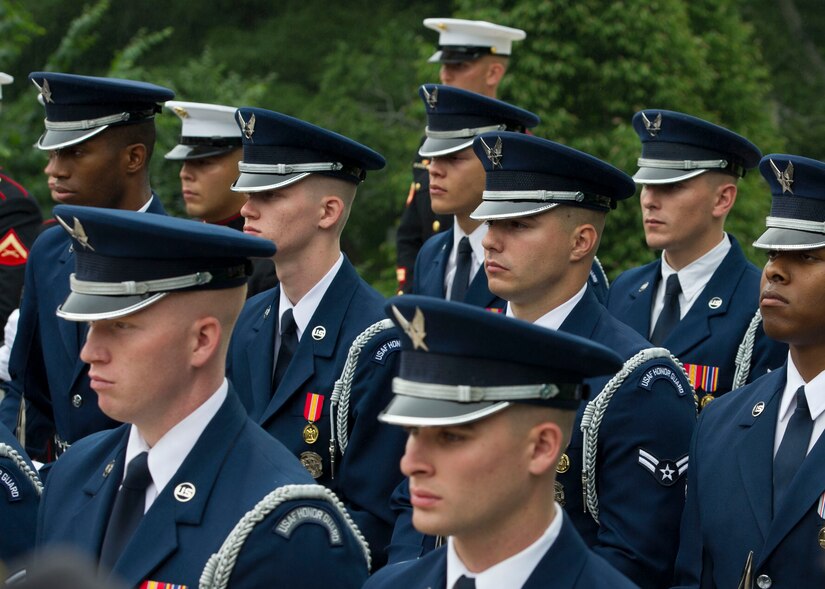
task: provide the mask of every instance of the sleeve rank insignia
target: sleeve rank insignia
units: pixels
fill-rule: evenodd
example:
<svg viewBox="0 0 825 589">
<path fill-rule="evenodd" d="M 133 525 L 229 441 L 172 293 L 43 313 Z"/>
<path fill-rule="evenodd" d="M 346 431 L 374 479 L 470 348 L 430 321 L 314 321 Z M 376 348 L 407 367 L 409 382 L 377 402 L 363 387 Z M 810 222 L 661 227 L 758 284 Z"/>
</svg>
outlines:
<svg viewBox="0 0 825 589">
<path fill-rule="evenodd" d="M 646 470 L 650 472 L 660 485 L 667 486 L 673 486 L 684 474 L 688 468 L 689 458 L 687 454 L 676 460 L 660 459 L 644 449 L 639 448 L 639 454 L 638 463 Z"/>
</svg>

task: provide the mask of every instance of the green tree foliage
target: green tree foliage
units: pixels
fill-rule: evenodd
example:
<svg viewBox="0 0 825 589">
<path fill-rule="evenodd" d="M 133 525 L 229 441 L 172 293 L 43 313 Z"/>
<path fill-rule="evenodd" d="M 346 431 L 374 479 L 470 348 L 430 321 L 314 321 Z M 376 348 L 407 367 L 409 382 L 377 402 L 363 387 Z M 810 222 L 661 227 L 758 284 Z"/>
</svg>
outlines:
<svg viewBox="0 0 825 589">
<path fill-rule="evenodd" d="M 733 129 L 761 145 L 781 145 L 770 118 L 768 77 L 748 24 L 743 21 L 733 0 L 653 0 L 646 2 L 623 0 L 579 0 L 575 2 L 534 2 L 527 0 L 488 0 L 482 8 L 472 0 L 457 0 L 459 17 L 487 19 L 527 30 L 527 39 L 515 47 L 511 68 L 503 88 L 503 98 L 540 114 L 542 121 L 535 134 L 594 154 L 632 174 L 640 145 L 630 123 L 633 113 L 643 108 L 657 108 L 687 112 Z M 630 199 L 611 212 L 599 255 L 610 275 L 649 260 L 655 255 L 644 244 L 637 199 Z M 762 229 L 770 197 L 758 173 L 742 182 L 737 204 L 727 226 L 747 246 Z"/>
<path fill-rule="evenodd" d="M 502 98 L 534 111 L 543 117 L 537 134 L 592 153 L 632 174 L 640 146 L 629 120 L 636 110 L 650 107 L 685 111 L 727 126 L 751 138 L 767 152 L 785 148 L 771 120 L 797 121 L 799 130 L 815 126 L 822 107 L 803 108 L 818 85 L 802 91 L 793 74 L 767 73 L 754 32 L 740 14 L 752 15 L 766 53 L 776 62 L 780 40 L 776 27 L 763 26 L 768 16 L 757 9 L 775 0 L 705 0 L 579 0 L 572 2 L 521 0 L 450 1 L 352 0 L 341 4 L 318 0 L 207 0 L 201 3 L 161 0 L 135 2 L 39 0 L 32 3 L 0 0 L 0 57 L 6 58 L 1 68 L 17 77 L 17 83 L 7 89 L 0 136 L 0 152 L 12 173 L 21 179 L 48 209 L 50 205 L 42 171 L 46 155 L 30 147 L 42 131 L 43 112 L 25 78 L 29 71 L 44 69 L 145 80 L 175 89 L 178 99 L 267 108 L 299 117 L 349 136 L 381 152 L 388 159 L 387 169 L 370 175 L 361 188 L 344 237 L 344 249 L 371 282 L 389 295 L 394 282 L 394 230 L 407 194 L 411 162 L 424 126 L 424 111 L 416 92 L 418 84 L 437 80 L 437 66 L 426 63 L 438 36 L 421 25 L 423 17 L 452 16 L 483 19 L 527 29 L 528 39 L 515 45 L 511 69 L 502 88 Z M 610 214 L 600 255 L 611 275 L 654 257 L 644 244 L 637 199 L 630 199 Z M 152 165 L 153 184 L 171 213 L 182 215 L 177 164 L 162 159 L 180 135 L 178 118 L 168 114 L 158 117 L 158 143 Z M 746 245 L 760 232 L 770 199 L 759 174 L 751 174 L 744 182 L 728 228 Z M 817 0 L 780 0 L 801 12 Z M 820 31 L 803 18 L 802 29 L 810 41 Z M 793 62 L 804 65 L 802 54 L 793 52 Z M 787 45 L 788 29 L 784 24 L 780 41 Z"/>
</svg>

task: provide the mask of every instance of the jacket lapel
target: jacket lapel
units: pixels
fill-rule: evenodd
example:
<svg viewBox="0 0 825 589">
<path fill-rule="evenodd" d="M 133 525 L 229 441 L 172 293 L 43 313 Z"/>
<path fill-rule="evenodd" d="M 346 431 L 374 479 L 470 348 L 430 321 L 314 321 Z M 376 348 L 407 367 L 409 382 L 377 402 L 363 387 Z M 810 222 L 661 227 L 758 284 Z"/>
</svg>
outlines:
<svg viewBox="0 0 825 589">
<path fill-rule="evenodd" d="M 278 305 L 280 294 L 280 286 L 273 289 L 273 295 L 261 312 L 251 328 L 253 335 L 249 340 L 245 351 L 249 370 L 249 381 L 251 390 L 244 393 L 253 400 L 253 404 L 248 413 L 252 419 L 258 421 L 265 411 L 271 400 L 272 379 L 274 370 L 274 357 L 275 335 L 278 328 Z M 257 391 L 267 391 L 266 395 L 257 393 Z M 261 354 L 262 350 L 269 352 Z"/>
<path fill-rule="evenodd" d="M 422 269 L 423 273 L 421 284 L 421 292 L 415 293 L 446 299 L 446 294 L 444 286 L 445 274 L 450 253 L 451 253 L 453 242 L 453 227 L 441 234 L 437 238 L 440 242 L 440 247 L 433 257 L 429 267 Z"/>
<path fill-rule="evenodd" d="M 634 328 L 639 333 L 647 338 L 651 330 L 650 325 L 650 319 L 653 297 L 661 277 L 661 259 L 650 265 L 646 272 L 641 275 L 635 288 L 629 293 L 630 301 L 624 316 L 617 316 L 618 319 Z"/>
<path fill-rule="evenodd" d="M 78 538 L 78 545 L 88 546 L 95 554 L 99 554 L 116 495 L 123 477 L 126 444 L 128 440 L 129 427 L 123 427 L 123 435 L 117 445 L 110 453 L 101 467 L 86 483 L 83 487 L 83 492 L 89 499 L 73 516 L 71 521 L 78 522 L 77 530 L 85 536 Z"/>
<path fill-rule="evenodd" d="M 711 324 L 716 317 L 725 315 L 733 301 L 734 293 L 746 268 L 746 261 L 738 242 L 731 236 L 731 248 L 687 313 L 669 335 L 663 345 L 678 357 L 687 355 L 691 350 L 711 336 Z"/>
<path fill-rule="evenodd" d="M 772 520 L 760 561 L 764 562 L 770 554 L 799 522 L 813 507 L 825 490 L 825 480 L 822 475 L 825 470 L 825 441 L 821 436 L 803 462 L 798 472 L 791 482 L 784 500 L 779 506 Z"/>
<path fill-rule="evenodd" d="M 465 303 L 484 308 L 503 306 L 503 301 L 489 291 L 486 274 L 483 265 L 479 268 L 471 282 L 464 299 Z"/>
<path fill-rule="evenodd" d="M 767 535 L 772 517 L 772 498 L 773 454 L 774 436 L 782 387 L 785 381 L 785 367 L 765 377 L 764 384 L 750 397 L 741 409 L 738 421 L 739 427 L 745 430 L 735 450 L 741 479 L 755 520 L 764 539 Z M 763 409 L 759 412 L 759 403 L 763 403 Z"/>
<path fill-rule="evenodd" d="M 210 422 L 181 466 L 156 499 L 142 520 L 132 539 L 112 570 L 130 586 L 137 587 L 178 548 L 178 528 L 183 525 L 196 526 L 200 525 L 210 497 L 229 453 L 246 420 L 246 415 L 234 391 L 230 391 L 217 414 Z M 174 497 L 175 488 L 182 483 L 189 483 L 194 486 L 195 493 L 191 500 L 182 503 Z"/>
<path fill-rule="evenodd" d="M 574 588 L 585 566 L 589 550 L 581 538 L 575 531 L 572 523 L 562 510 L 558 510 L 557 517 L 563 517 L 562 526 L 558 536 L 551 547 L 545 554 L 524 585 L 524 589 L 539 589 L 547 586 L 547 580 L 553 578 L 552 587 L 560 589 Z"/>
<path fill-rule="evenodd" d="M 297 349 L 282 380 L 259 421 L 263 425 L 293 396 L 301 391 L 301 387 L 315 374 L 315 358 L 331 358 L 334 353 L 348 308 L 357 288 L 359 278 L 350 262 L 346 259 L 321 301 L 302 336 Z M 323 327 L 323 337 L 316 339 L 321 332 Z M 273 344 L 268 349 L 274 349 Z"/>
</svg>

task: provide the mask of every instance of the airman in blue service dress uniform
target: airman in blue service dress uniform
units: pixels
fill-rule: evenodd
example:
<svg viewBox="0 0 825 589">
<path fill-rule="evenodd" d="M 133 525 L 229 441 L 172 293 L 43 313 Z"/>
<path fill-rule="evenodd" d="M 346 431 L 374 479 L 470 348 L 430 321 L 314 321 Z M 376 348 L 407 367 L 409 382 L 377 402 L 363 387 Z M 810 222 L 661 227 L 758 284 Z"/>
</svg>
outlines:
<svg viewBox="0 0 825 589">
<path fill-rule="evenodd" d="M 180 174 L 182 195 L 188 216 L 208 222 L 228 226 L 242 231 L 245 222 L 239 210 L 245 201 L 244 195 L 231 191 L 231 186 L 238 174 L 237 164 L 242 159 L 242 143 L 241 132 L 235 120 L 236 107 L 221 105 L 180 101 L 168 101 L 163 105 L 181 119 L 181 133 L 178 144 L 165 154 L 164 159 L 181 162 Z M 247 297 L 253 296 L 276 285 L 277 281 L 273 262 L 269 259 L 254 259 L 253 264 L 253 273 L 247 284 Z"/>
<path fill-rule="evenodd" d="M 428 28 L 439 32 L 438 50 L 430 57 L 429 62 L 441 64 L 439 76 L 442 84 L 496 98 L 499 84 L 506 72 L 513 42 L 526 38 L 525 31 L 487 22 L 447 18 L 426 18 L 422 23 Z M 428 168 L 431 159 L 419 153 L 413 163 L 412 170 L 413 179 L 397 231 L 397 278 L 400 292 L 411 292 L 414 276 L 414 265 L 421 247 L 431 237 L 450 228 L 453 222 L 452 215 L 436 214 L 431 207 Z"/>
<path fill-rule="evenodd" d="M 487 130 L 504 130 L 522 132 L 539 124 L 539 118 L 532 113 L 504 102 L 478 94 L 442 85 L 427 84 L 421 87 L 419 93 L 427 110 L 426 138 L 418 153 L 429 160 L 431 208 L 438 213 L 453 214 L 455 222 L 451 228 L 428 239 L 419 253 L 416 263 L 412 293 L 459 301 L 490 309 L 502 310 L 507 302 L 490 293 L 482 266 L 484 255 L 481 242 L 488 228 L 484 223 L 470 218 L 470 214 L 481 202 L 484 180 L 484 169 L 472 150 L 473 138 Z M 462 284 L 455 284 L 457 276 Z M 469 245 L 470 251 L 462 254 Z"/>
<path fill-rule="evenodd" d="M 104 209 L 61 205 L 54 208 L 56 219 L 74 239 L 76 271 L 71 278 L 71 292 L 56 313 L 71 321 L 88 321 L 91 327 L 80 356 L 90 364 L 90 376 L 104 412 L 125 424 L 115 429 L 93 434 L 73 445 L 52 467 L 42 499 L 37 536 L 38 549 L 68 545 L 100 560 L 100 568 L 132 587 L 197 587 L 207 563 L 239 520 L 273 492 L 281 499 L 268 514 L 260 533 L 248 537 L 234 566 L 223 571 L 232 587 L 254 588 L 273 583 L 263 572 L 277 570 L 277 581 L 285 586 L 319 587 L 340 586 L 358 588 L 367 576 L 368 550 L 333 495 L 313 482 L 293 454 L 249 419 L 224 373 L 228 338 L 245 298 L 245 282 L 251 268 L 247 258 L 272 256 L 273 243 L 223 227 L 170 217 Z"/>
<path fill-rule="evenodd" d="M 591 377 L 586 380 L 595 399 L 579 409 L 571 440 L 558 465 L 557 496 L 585 543 L 641 587 L 661 587 L 670 582 L 678 543 L 678 527 L 683 505 L 688 446 L 695 425 L 696 405 L 686 377 L 666 349 L 652 348 L 647 341 L 610 315 L 587 285 L 587 278 L 608 210 L 634 193 L 633 181 L 619 170 L 587 154 L 537 137 L 501 131 L 479 135 L 473 146 L 487 173 L 484 201 L 472 215 L 488 221 L 489 229 L 484 239 L 485 266 L 491 291 L 508 300 L 507 314 L 532 323 L 589 339 L 615 350 L 626 364 L 614 377 Z M 398 531 L 405 520 L 399 516 Z"/>
<path fill-rule="evenodd" d="M 691 470 L 676 577 L 678 587 L 757 587 L 761 589 L 824 586 L 825 582 L 825 446 L 822 436 L 825 401 L 825 366 L 822 295 L 825 284 L 825 163 L 794 155 L 772 154 L 761 159 L 759 169 L 770 184 L 773 200 L 765 231 L 753 245 L 769 252 L 761 283 L 760 306 L 767 335 L 790 345 L 786 365 L 710 404 L 700 417 L 691 452 Z"/>
<path fill-rule="evenodd" d="M 40 90 L 40 96 L 46 111 L 45 132 L 37 142 L 37 148 L 50 152 L 49 163 L 45 169 L 53 199 L 58 202 L 163 213 L 162 205 L 149 186 L 148 165 L 154 141 L 154 117 L 163 102 L 174 97 L 172 90 L 141 82 L 46 72 L 34 72 L 28 76 Z M 66 446 L 91 433 L 118 425 L 101 412 L 89 384 L 86 365 L 78 358 L 86 332 L 85 326 L 60 319 L 53 313 L 68 293 L 73 254 L 71 241 L 60 227 L 52 227 L 39 237 L 27 263 L 24 291 L 16 339 L 11 353 L 9 371 L 12 378 L 7 395 L 0 406 L 0 418 L 12 430 L 16 429 L 21 397 L 26 401 L 26 447 L 31 457 L 41 461 L 52 461 Z"/>
<path fill-rule="evenodd" d="M 746 139 L 724 128 L 685 114 L 661 110 L 648 109 L 634 114 L 633 125 L 643 146 L 634 180 L 642 189 L 640 200 L 648 247 L 663 250 L 660 260 L 622 273 L 611 286 L 607 306 L 612 314 L 658 345 L 664 346 L 684 362 L 702 407 L 713 399 L 731 390 L 736 370 L 737 351 L 757 311 L 760 270 L 748 261 L 735 238 L 724 232 L 724 222 L 736 199 L 737 179 L 758 164 L 761 154 L 758 148 Z M 760 326 L 755 332 L 748 382 L 784 362 L 786 346 L 769 340 Z M 674 311 L 679 318 L 667 332 L 655 329 L 666 305 L 666 284 L 671 276 L 678 276 L 678 304 Z"/>
<path fill-rule="evenodd" d="M 562 588 L 636 587 L 586 546 L 554 497 L 556 466 L 570 436 L 575 414 L 585 389 L 581 385 L 583 378 L 612 373 L 621 366 L 621 360 L 613 351 L 579 337 L 541 328 L 464 304 L 411 295 L 389 300 L 386 311 L 403 331 L 400 376 L 393 381 L 394 399 L 379 419 L 406 428 L 409 435 L 401 466 L 411 483 L 414 525 L 420 532 L 449 538 L 446 545 L 422 558 L 385 567 L 368 581 L 365 588 L 399 587 L 441 589 L 506 587 L 515 589 L 552 586 Z"/>
<path fill-rule="evenodd" d="M 382 563 L 394 519 L 389 507 L 389 496 L 401 479 L 396 463 L 403 450 L 403 433 L 376 422 L 377 416 L 391 395 L 391 379 L 395 375 L 398 334 L 392 329 L 379 330 L 361 348 L 348 397 L 338 397 L 336 389 L 354 339 L 385 317 L 382 311 L 384 298 L 361 278 L 340 250 L 340 238 L 357 188 L 368 170 L 382 169 L 385 160 L 376 152 L 348 138 L 282 114 L 255 108 L 240 108 L 237 115 L 244 134 L 244 156 L 234 190 L 246 193 L 248 200 L 241 210 L 246 220 L 245 232 L 270 239 L 279 245 L 274 258 L 280 285 L 248 300 L 232 336 L 227 371 L 251 417 L 298 456 L 318 482 L 337 492 L 371 544 L 376 564 Z M 348 436 L 346 447 L 340 442 L 342 431 Z"/>
<path fill-rule="evenodd" d="M 2 525 L 0 531 L 0 570 L 4 569 L 8 572 L 13 572 L 12 563 L 25 556 L 34 546 L 37 515 L 42 486 L 34 466 L 11 432 L 0 423 L 0 521 Z"/>
</svg>

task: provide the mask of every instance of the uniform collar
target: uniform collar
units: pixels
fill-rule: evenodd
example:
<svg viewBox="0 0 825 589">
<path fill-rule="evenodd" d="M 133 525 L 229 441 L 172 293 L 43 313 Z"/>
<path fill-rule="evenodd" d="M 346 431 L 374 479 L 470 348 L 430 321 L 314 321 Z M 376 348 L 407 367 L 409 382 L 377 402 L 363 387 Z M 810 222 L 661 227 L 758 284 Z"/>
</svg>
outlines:
<svg viewBox="0 0 825 589">
<path fill-rule="evenodd" d="M 809 382 L 805 382 L 796 367 L 789 352 L 787 363 L 787 375 L 785 388 L 780 403 L 778 418 L 779 422 L 789 418 L 788 413 L 796 408 L 795 398 L 796 392 L 800 386 L 805 386 L 805 395 L 808 402 L 812 420 L 816 420 L 825 410 L 825 372 L 821 372 Z"/>
<path fill-rule="evenodd" d="M 482 240 L 486 235 L 489 227 L 487 223 L 483 223 L 476 228 L 471 234 L 465 234 L 456 221 L 454 221 L 453 247 L 452 250 L 454 256 L 458 250 L 458 246 L 461 239 L 467 235 L 472 249 L 474 260 L 484 261 L 484 249 L 482 245 Z"/>
<path fill-rule="evenodd" d="M 344 256 L 340 252 L 338 259 L 320 281 L 314 285 L 294 306 L 289 300 L 285 293 L 283 288 L 280 289 L 279 308 L 278 313 L 279 321 L 285 311 L 289 309 L 293 309 L 293 317 L 295 321 L 297 329 L 297 337 L 299 341 L 329 287 L 343 264 Z"/>
<path fill-rule="evenodd" d="M 551 548 L 561 532 L 562 524 L 564 520 L 561 507 L 555 502 L 555 516 L 545 532 L 532 544 L 520 552 L 478 574 L 469 572 L 456 551 L 452 537 L 448 538 L 447 555 L 447 589 L 452 589 L 457 581 L 462 575 L 475 578 L 476 584 L 476 589 L 497 589 L 503 587 L 522 587 L 527 581 L 544 556 Z"/>
<path fill-rule="evenodd" d="M 133 458 L 142 452 L 148 451 L 148 466 L 153 482 L 147 490 L 147 509 L 168 483 L 180 467 L 209 423 L 217 413 L 228 395 L 228 382 L 225 378 L 218 390 L 194 411 L 171 429 L 151 449 L 136 427 L 132 424 L 127 445 L 125 462 L 127 466 Z M 124 479 L 126 472 L 124 468 Z"/>
<path fill-rule="evenodd" d="M 720 243 L 698 259 L 678 271 L 679 279 L 683 294 L 689 306 L 706 286 L 715 271 L 721 264 L 731 248 L 731 242 L 726 232 Z M 661 257 L 661 283 L 665 285 L 669 276 L 677 272 L 667 263 L 664 250 Z"/>
<path fill-rule="evenodd" d="M 558 330 L 562 324 L 585 295 L 587 288 L 587 283 L 570 299 L 547 313 L 533 322 L 536 325 L 554 330 Z M 510 304 L 508 302 L 506 315 L 510 317 L 515 317 L 512 312 Z"/>
</svg>

